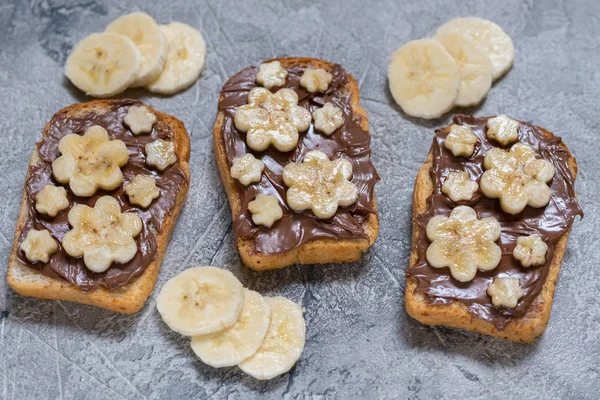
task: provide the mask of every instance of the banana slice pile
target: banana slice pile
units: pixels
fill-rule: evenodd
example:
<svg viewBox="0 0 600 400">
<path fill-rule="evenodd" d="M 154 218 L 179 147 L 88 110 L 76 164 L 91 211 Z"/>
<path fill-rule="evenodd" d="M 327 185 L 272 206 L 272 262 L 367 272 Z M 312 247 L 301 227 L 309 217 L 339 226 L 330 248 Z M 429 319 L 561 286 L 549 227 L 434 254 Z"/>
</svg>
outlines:
<svg viewBox="0 0 600 400">
<path fill-rule="evenodd" d="M 65 64 L 65 74 L 72 83 L 89 96 L 101 98 L 111 97 L 124 91 L 129 87 L 144 87 L 150 91 L 166 95 L 173 94 L 190 86 L 196 81 L 204 67 L 206 48 L 203 38 L 199 31 L 185 24 L 176 22 L 159 26 L 151 16 L 142 12 L 136 12 L 118 18 L 107 26 L 105 32 L 92 34 L 78 43 L 72 51 Z"/>
<path fill-rule="evenodd" d="M 162 288 L 157 298 L 157 308 L 164 322 L 173 330 L 185 336 L 192 336 L 191 345 L 194 352 L 203 362 L 215 368 L 237 366 L 251 376 L 259 380 L 270 379 L 287 372 L 293 367 L 300 357 L 304 348 L 306 328 L 301 306 L 283 297 L 263 297 L 259 293 L 243 288 L 238 279 L 229 271 L 214 267 L 197 267 L 189 269 L 170 279 Z"/>
<path fill-rule="evenodd" d="M 478 17 L 466 17 L 453 19 L 439 28 L 435 36 L 431 39 L 414 40 L 405 44 L 392 55 L 388 68 L 388 78 L 390 90 L 395 100 L 407 115 L 428 119 L 437 118 L 456 106 L 464 107 L 477 105 L 485 98 L 493 83 L 509 70 L 514 60 L 514 47 L 511 38 L 494 22 Z"/>
</svg>

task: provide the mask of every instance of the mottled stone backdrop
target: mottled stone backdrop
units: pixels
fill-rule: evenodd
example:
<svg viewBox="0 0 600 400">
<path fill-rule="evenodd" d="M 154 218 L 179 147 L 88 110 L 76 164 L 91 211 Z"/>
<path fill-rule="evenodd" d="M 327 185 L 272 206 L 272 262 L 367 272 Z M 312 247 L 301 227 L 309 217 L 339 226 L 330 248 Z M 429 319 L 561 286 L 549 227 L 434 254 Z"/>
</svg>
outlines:
<svg viewBox="0 0 600 400">
<path fill-rule="evenodd" d="M 263 396 L 277 398 L 547 398 L 596 399 L 600 397 L 600 335 L 599 178 L 600 2 L 594 0 L 462 1 L 320 1 L 112 0 L 1 0 L 0 5 L 0 134 L 3 140 L 0 175 L 0 275 L 5 275 L 28 159 L 45 123 L 59 108 L 87 99 L 62 76 L 63 64 L 71 48 L 87 34 L 102 30 L 112 19 L 132 11 L 145 10 L 159 22 L 182 21 L 199 29 L 207 40 L 207 65 L 198 83 L 174 97 L 160 97 L 141 91 L 125 92 L 185 121 L 192 140 L 192 187 L 164 261 L 157 286 L 187 267 L 212 264 L 232 270 L 245 285 L 266 295 L 283 294 L 306 307 L 307 341 L 303 356 L 292 372 L 267 382 L 255 381 L 234 368 L 216 370 L 199 363 L 190 348 L 188 340 L 170 331 L 160 320 L 153 295 L 138 315 L 126 316 L 82 305 L 21 298 L 0 278 L 0 399 L 112 399 L 257 398 Z M 412 182 L 429 148 L 434 128 L 449 123 L 450 114 L 431 122 L 407 118 L 392 101 L 387 86 L 386 72 L 389 55 L 406 41 L 431 35 L 436 27 L 455 16 L 479 15 L 497 21 L 513 38 L 516 50 L 515 66 L 493 88 L 483 106 L 465 111 L 483 115 L 502 113 L 539 124 L 563 137 L 581 167 L 576 186 L 586 218 L 575 222 L 558 285 L 549 328 L 541 340 L 531 345 L 512 344 L 462 331 L 422 326 L 406 315 L 402 301 L 410 246 Z M 370 115 L 374 162 L 383 180 L 376 188 L 381 218 L 380 237 L 362 261 L 346 265 L 302 266 L 260 274 L 242 267 L 234 246 L 230 209 L 218 175 L 212 149 L 212 130 L 220 87 L 228 77 L 245 66 L 276 56 L 312 56 L 343 64 L 359 81 L 362 105 Z"/>
</svg>

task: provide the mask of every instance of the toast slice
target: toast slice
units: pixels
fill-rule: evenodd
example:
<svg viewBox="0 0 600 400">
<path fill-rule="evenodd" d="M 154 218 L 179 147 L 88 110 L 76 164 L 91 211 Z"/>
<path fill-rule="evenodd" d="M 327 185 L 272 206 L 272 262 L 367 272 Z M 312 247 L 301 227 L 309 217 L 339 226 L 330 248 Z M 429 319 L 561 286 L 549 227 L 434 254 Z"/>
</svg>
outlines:
<svg viewBox="0 0 600 400">
<path fill-rule="evenodd" d="M 190 145 L 188 134 L 183 123 L 175 117 L 154 110 L 149 107 L 157 118 L 156 126 L 161 125 L 172 132 L 172 139 L 176 144 L 176 153 L 179 165 L 186 177 L 176 196 L 174 208 L 164 217 L 161 230 L 155 233 L 157 247 L 156 256 L 147 266 L 141 275 L 133 279 L 125 285 L 113 290 L 100 287 L 88 291 L 84 291 L 74 284 L 63 279 L 47 276 L 20 261 L 18 255 L 19 237 L 29 218 L 30 207 L 27 196 L 27 190 L 24 190 L 12 249 L 9 260 L 7 279 L 10 286 L 20 295 L 45 299 L 62 300 L 91 305 L 126 314 L 133 313 L 141 309 L 153 289 L 173 229 L 186 199 L 189 187 L 190 175 L 189 165 Z M 83 118 L 92 113 L 103 114 L 111 110 L 114 102 L 110 100 L 96 100 L 90 102 L 72 105 L 63 109 L 57 113 L 74 118 Z M 28 176 L 31 172 L 31 167 L 46 163 L 40 158 L 37 145 L 30 160 Z M 50 128 L 50 122 L 45 126 L 42 137 L 46 137 Z"/>
<path fill-rule="evenodd" d="M 511 318 L 502 330 L 493 324 L 470 313 L 466 304 L 460 301 L 452 301 L 447 304 L 434 304 L 429 301 L 427 294 L 417 291 L 418 278 L 408 275 L 405 292 L 405 307 L 408 314 L 423 324 L 465 329 L 511 341 L 525 343 L 531 342 L 543 334 L 547 326 L 550 316 L 554 294 L 571 227 L 571 225 L 556 243 L 551 260 L 547 264 L 548 272 L 545 282 L 541 291 L 533 300 L 523 316 Z M 427 201 L 434 191 L 434 182 L 430 174 L 433 157 L 431 150 L 425 162 L 420 169 L 416 178 L 413 197 L 413 207 L 412 212 L 413 222 L 412 245 L 409 268 L 414 268 L 418 261 L 418 254 L 417 243 L 423 228 L 417 222 L 417 217 L 429 210 Z M 577 165 L 576 160 L 561 140 L 558 144 L 568 155 L 567 164 L 574 181 L 577 174 Z M 537 127 L 547 140 L 555 138 L 554 134 L 542 128 Z"/>
<path fill-rule="evenodd" d="M 283 254 L 272 254 L 256 251 L 254 240 L 241 237 L 237 237 L 236 242 L 238 250 L 244 265 L 254 270 L 260 271 L 281 268 L 295 264 L 316 264 L 349 262 L 358 260 L 369 248 L 374 242 L 378 234 L 379 227 L 375 196 L 373 192 L 371 206 L 375 212 L 371 213 L 364 222 L 362 228 L 368 238 L 347 239 L 318 239 L 305 242 L 290 251 Z M 235 181 L 231 176 L 222 129 L 225 119 L 224 111 L 219 111 L 213 130 L 214 140 L 214 149 L 221 178 L 226 190 L 234 222 L 243 211 L 241 195 Z M 359 106 L 359 90 L 357 82 L 350 74 L 346 74 L 347 82 L 344 91 L 350 94 L 352 113 L 360 119 L 360 125 L 363 130 L 368 131 L 368 118 L 364 109 Z M 275 58 L 264 62 L 279 61 L 282 67 L 287 69 L 296 66 L 316 68 L 322 68 L 328 71 L 332 70 L 334 64 L 318 59 L 310 58 Z M 223 101 L 223 92 L 219 100 Z"/>
</svg>

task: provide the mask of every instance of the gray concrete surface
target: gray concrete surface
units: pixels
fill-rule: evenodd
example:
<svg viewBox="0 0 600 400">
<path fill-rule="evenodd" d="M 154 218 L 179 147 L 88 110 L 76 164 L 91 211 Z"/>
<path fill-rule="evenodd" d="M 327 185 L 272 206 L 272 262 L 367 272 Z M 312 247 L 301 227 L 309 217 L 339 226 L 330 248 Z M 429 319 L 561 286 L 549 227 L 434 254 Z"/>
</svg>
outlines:
<svg viewBox="0 0 600 400">
<path fill-rule="evenodd" d="M 313 399 L 330 398 L 484 398 L 597 399 L 600 395 L 600 277 L 598 200 L 600 165 L 598 138 L 600 89 L 600 2 L 583 1 L 371 1 L 197 1 L 3 0 L 0 4 L 0 134 L 3 142 L 0 163 L 0 275 L 4 276 L 29 155 L 45 123 L 58 108 L 86 99 L 62 77 L 62 67 L 73 44 L 93 31 L 100 31 L 116 16 L 143 9 L 161 22 L 182 21 L 199 28 L 208 43 L 207 65 L 199 81 L 188 90 L 168 99 L 138 91 L 125 93 L 184 120 L 192 138 L 192 186 L 163 265 L 157 286 L 189 266 L 212 264 L 230 269 L 249 287 L 266 295 L 281 294 L 304 304 L 308 328 L 306 350 L 293 371 L 269 382 L 254 381 L 235 368 L 215 370 L 196 361 L 187 340 L 169 331 L 156 312 L 154 295 L 137 315 L 125 316 L 81 305 L 22 298 L 9 289 L 4 279 L 0 279 L 0 399 L 115 399 L 256 398 L 260 397 Z M 428 150 L 434 128 L 448 123 L 450 115 L 430 122 L 406 118 L 393 103 L 387 88 L 386 72 L 389 55 L 406 41 L 426 36 L 452 16 L 479 15 L 497 21 L 512 36 L 516 49 L 516 63 L 508 75 L 494 86 L 483 106 L 467 111 L 482 115 L 503 113 L 539 124 L 561 135 L 579 161 L 577 188 L 586 217 L 575 223 L 561 273 L 549 328 L 541 340 L 531 345 L 512 344 L 466 332 L 422 326 L 407 316 L 403 308 L 404 274 L 410 247 L 410 211 L 413 180 Z M 364 260 L 347 265 L 303 266 L 267 273 L 254 273 L 242 267 L 234 247 L 230 211 L 213 156 L 211 135 L 219 89 L 226 78 L 245 66 L 275 56 L 314 56 L 343 64 L 360 82 L 362 104 L 370 116 L 373 139 L 373 160 L 384 181 L 376 188 L 381 215 L 380 237 Z"/>
</svg>

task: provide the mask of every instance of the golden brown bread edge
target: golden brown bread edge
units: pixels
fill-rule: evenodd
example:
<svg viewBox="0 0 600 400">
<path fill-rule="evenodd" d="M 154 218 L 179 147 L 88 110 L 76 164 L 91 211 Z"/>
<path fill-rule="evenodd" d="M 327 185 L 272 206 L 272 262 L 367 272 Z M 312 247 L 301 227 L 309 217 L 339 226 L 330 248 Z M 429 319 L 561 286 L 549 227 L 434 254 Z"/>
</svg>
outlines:
<svg viewBox="0 0 600 400">
<path fill-rule="evenodd" d="M 527 343 L 532 342 L 544 333 L 550 317 L 554 293 L 562 261 L 566 249 L 570 229 L 557 242 L 547 278 L 541 292 L 532 302 L 530 306 L 522 317 L 512 319 L 506 326 L 504 330 L 499 330 L 492 324 L 469 313 L 465 304 L 458 301 L 445 305 L 436 305 L 428 304 L 426 300 L 426 294 L 414 292 L 417 286 L 417 278 L 409 277 L 406 284 L 405 295 L 405 307 L 408 314 L 423 324 L 438 326 L 445 326 L 470 330 L 502 339 L 516 342 Z M 427 198 L 433 193 L 433 182 L 429 174 L 429 170 L 432 165 L 432 155 L 430 151 L 425 163 L 420 169 L 416 179 L 413 197 L 413 223 L 412 246 L 409 269 L 413 267 L 417 261 L 416 242 L 421 229 L 416 222 L 416 217 L 427 210 Z M 560 145 L 568 154 L 568 166 L 575 179 L 577 173 L 577 165 L 576 160 L 561 140 Z M 555 137 L 552 133 L 540 127 L 547 138 Z"/>
<path fill-rule="evenodd" d="M 372 213 L 365 222 L 363 228 L 370 239 L 320 239 L 307 242 L 286 254 L 264 254 L 255 252 L 254 241 L 250 239 L 237 238 L 236 244 L 244 265 L 254 270 L 260 271 L 281 268 L 295 264 L 316 264 L 349 262 L 358 260 L 369 248 L 377 237 L 379 229 L 378 217 L 376 213 Z M 221 129 L 224 118 L 223 112 L 219 112 L 213 129 L 214 143 L 214 149 L 220 175 L 226 190 L 234 221 L 242 213 L 240 196 L 230 172 L 223 140 L 221 136 Z M 311 58 L 275 58 L 264 62 L 279 60 L 283 68 L 297 66 L 320 68 L 328 70 L 333 69 L 334 64 L 322 60 Z M 351 95 L 351 104 L 354 114 L 362 117 L 361 124 L 362 129 L 368 130 L 368 118 L 366 112 L 359 105 L 359 90 L 357 82 L 351 75 L 347 74 L 349 82 L 346 88 Z M 376 210 L 376 201 L 373 193 L 373 206 Z"/>
<path fill-rule="evenodd" d="M 157 117 L 157 124 L 165 124 L 171 126 L 176 144 L 176 151 L 180 166 L 187 177 L 187 182 L 180 188 L 172 214 L 165 218 L 162 231 L 156 235 L 157 247 L 157 256 L 147 267 L 141 275 L 123 287 L 113 290 L 99 288 L 84 292 L 72 283 L 62 280 L 48 277 L 20 262 L 17 257 L 17 248 L 19 236 L 28 218 L 29 212 L 26 190 L 23 191 L 20 214 L 17 223 L 12 250 L 10 255 L 7 279 L 10 286 L 18 293 L 24 296 L 46 299 L 70 301 L 95 306 L 109 310 L 127 314 L 133 313 L 140 310 L 153 289 L 164 257 L 171 234 L 186 199 L 189 188 L 190 174 L 189 166 L 190 146 L 189 137 L 183 122 L 174 117 L 150 108 Z M 108 111 L 112 100 L 97 100 L 73 105 L 58 111 L 73 117 L 84 116 L 92 112 L 102 113 Z M 29 163 L 33 165 L 41 160 L 35 148 Z M 47 123 L 43 132 L 43 138 L 50 127 Z"/>
</svg>

